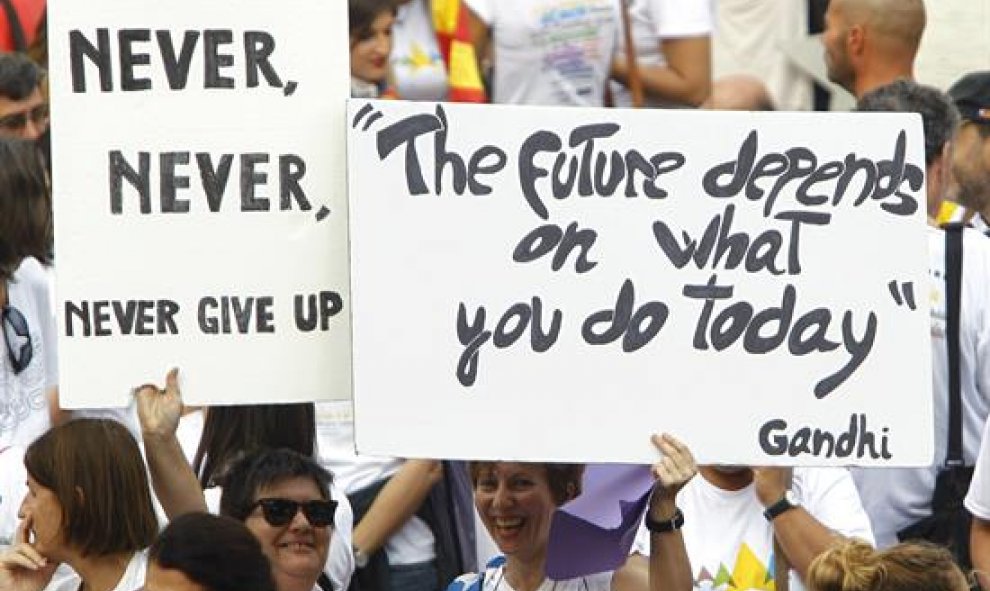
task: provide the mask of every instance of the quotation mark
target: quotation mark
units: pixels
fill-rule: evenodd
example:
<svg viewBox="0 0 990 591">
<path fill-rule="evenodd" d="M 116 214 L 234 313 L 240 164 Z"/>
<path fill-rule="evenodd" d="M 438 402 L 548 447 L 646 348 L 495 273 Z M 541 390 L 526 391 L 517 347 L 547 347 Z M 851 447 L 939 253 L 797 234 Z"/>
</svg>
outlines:
<svg viewBox="0 0 990 591">
<path fill-rule="evenodd" d="M 906 305 L 912 310 L 916 310 L 913 282 L 898 284 L 896 279 L 888 283 L 889 290 L 897 306 Z"/>
<path fill-rule="evenodd" d="M 372 113 L 363 126 L 362 131 L 366 131 L 376 122 L 384 116 L 380 111 L 374 111 L 373 107 L 370 103 L 363 106 L 356 115 L 352 123 L 352 128 L 356 128 L 369 113 Z"/>
</svg>

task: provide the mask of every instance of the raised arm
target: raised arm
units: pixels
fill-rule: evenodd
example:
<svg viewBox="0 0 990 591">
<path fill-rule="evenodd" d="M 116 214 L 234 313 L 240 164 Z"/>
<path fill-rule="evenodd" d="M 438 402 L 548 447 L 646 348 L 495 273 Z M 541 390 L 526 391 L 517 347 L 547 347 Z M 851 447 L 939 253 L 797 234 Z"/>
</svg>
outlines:
<svg viewBox="0 0 990 591">
<path fill-rule="evenodd" d="M 433 487 L 442 478 L 442 467 L 439 461 L 431 460 L 406 460 L 398 471 L 381 490 L 361 520 L 355 527 L 353 533 L 353 545 L 367 556 L 376 551 L 416 513 Z"/>
<path fill-rule="evenodd" d="M 823 552 L 842 536 L 827 527 L 802 506 L 799 505 L 776 516 L 772 521 L 774 533 L 790 565 L 804 581 L 813 559 Z M 754 468 L 754 483 L 757 496 L 763 506 L 768 507 L 783 499 L 790 486 L 790 468 Z"/>
<path fill-rule="evenodd" d="M 650 591 L 690 591 L 694 588 L 691 567 L 680 528 L 685 521 L 675 502 L 676 495 L 697 472 L 695 461 L 688 447 L 669 434 L 653 435 L 652 441 L 663 456 L 652 468 L 656 480 L 647 512 L 647 527 L 650 531 L 650 556 L 646 567 L 644 558 L 634 555 L 615 575 L 612 586 L 614 591 L 641 591 L 645 586 L 641 575 L 644 565 L 648 570 L 648 587 Z"/>
<path fill-rule="evenodd" d="M 182 514 L 190 512 L 206 512 L 207 508 L 203 494 L 196 477 L 184 454 L 176 435 L 182 408 L 181 394 L 178 385 L 178 369 L 171 369 L 167 375 L 165 390 L 159 390 L 155 385 L 144 385 L 136 390 L 135 395 L 143 439 L 153 488 L 158 499 L 170 520 Z"/>
</svg>

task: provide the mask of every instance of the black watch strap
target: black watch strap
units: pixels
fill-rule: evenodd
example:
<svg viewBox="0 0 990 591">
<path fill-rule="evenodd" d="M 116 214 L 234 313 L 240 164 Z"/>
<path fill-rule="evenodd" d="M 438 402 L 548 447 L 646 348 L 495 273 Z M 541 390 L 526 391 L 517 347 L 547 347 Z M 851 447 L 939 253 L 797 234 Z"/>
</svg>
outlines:
<svg viewBox="0 0 990 591">
<path fill-rule="evenodd" d="M 680 529 L 684 524 L 684 513 L 677 507 L 673 516 L 669 520 L 661 521 L 653 520 L 648 511 L 645 520 L 645 527 L 652 533 L 668 533 Z"/>
<path fill-rule="evenodd" d="M 768 521 L 772 521 L 777 517 L 786 512 L 797 507 L 799 505 L 791 500 L 792 495 L 788 492 L 779 500 L 767 507 L 763 512 L 764 516 Z"/>
</svg>

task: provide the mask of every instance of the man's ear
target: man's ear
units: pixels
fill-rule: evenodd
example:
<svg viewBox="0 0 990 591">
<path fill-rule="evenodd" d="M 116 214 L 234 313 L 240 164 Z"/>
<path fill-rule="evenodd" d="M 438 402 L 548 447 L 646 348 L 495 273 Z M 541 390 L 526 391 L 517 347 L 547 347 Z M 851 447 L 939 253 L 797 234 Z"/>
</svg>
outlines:
<svg viewBox="0 0 990 591">
<path fill-rule="evenodd" d="M 951 163 L 951 142 L 947 141 L 944 145 L 942 151 L 926 169 L 926 181 L 927 203 L 929 215 L 934 218 L 938 217 L 946 193 Z"/>
<path fill-rule="evenodd" d="M 852 57 L 858 57 L 862 56 L 865 50 L 866 38 L 866 31 L 864 25 L 858 24 L 850 27 L 847 32 L 846 37 L 847 54 Z"/>
</svg>

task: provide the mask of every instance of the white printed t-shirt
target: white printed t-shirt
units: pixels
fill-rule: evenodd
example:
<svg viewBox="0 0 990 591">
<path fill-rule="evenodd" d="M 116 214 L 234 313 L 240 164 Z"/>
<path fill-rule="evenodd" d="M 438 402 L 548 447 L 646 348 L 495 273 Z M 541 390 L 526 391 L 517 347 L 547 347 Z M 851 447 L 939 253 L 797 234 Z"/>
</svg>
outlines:
<svg viewBox="0 0 990 591">
<path fill-rule="evenodd" d="M 406 3 L 398 6 L 396 20 L 393 29 L 393 47 L 390 56 L 390 62 L 395 90 L 400 99 L 438 101 L 446 100 L 448 91 L 448 77 L 446 65 L 441 54 L 433 24 L 428 0 L 411 0 Z"/>
<path fill-rule="evenodd" d="M 716 487 L 698 474 L 677 494 L 676 505 L 684 512 L 685 522 L 682 531 L 696 589 L 722 590 L 731 588 L 738 591 L 752 589 L 772 591 L 774 574 L 773 526 L 763 515 L 764 507 L 758 499 L 752 484 L 740 490 L 729 491 Z M 873 539 L 868 519 L 848 471 L 843 468 L 794 468 L 792 488 L 802 507 L 827 528 L 845 536 L 859 538 L 871 543 Z M 641 524 L 633 550 L 647 557 L 650 551 L 650 533 Z M 790 590 L 799 591 L 804 588 L 793 569 L 790 574 Z"/>
<path fill-rule="evenodd" d="M 490 561 L 486 566 L 483 579 L 480 573 L 473 573 L 462 575 L 448 585 L 447 591 L 515 591 L 505 578 L 505 557 L 499 556 Z M 544 580 L 536 591 L 607 591 L 611 590 L 612 572 L 606 572 L 560 581 Z"/>
<path fill-rule="evenodd" d="M 659 46 L 663 40 L 706 36 L 711 35 L 714 27 L 712 6 L 708 0 L 632 0 L 629 9 L 633 40 L 638 66 L 664 66 L 667 62 Z M 632 107 L 631 95 L 626 86 L 613 82 L 613 93 L 616 107 Z M 617 54 L 618 59 L 626 60 L 624 37 L 619 35 Z M 657 107 L 670 105 L 668 103 L 647 97 L 645 106 Z"/>
<path fill-rule="evenodd" d="M 930 506 L 938 470 L 945 460 L 948 436 L 948 367 L 946 343 L 945 232 L 931 226 L 928 233 L 930 286 L 932 367 L 934 405 L 935 465 L 923 468 L 856 468 L 852 472 L 865 508 L 870 516 L 879 548 L 884 548 L 897 543 L 896 532 L 931 514 Z M 963 264 L 960 312 L 960 380 L 963 414 L 963 454 L 966 465 L 973 465 L 979 452 L 984 425 L 990 412 L 990 279 L 990 241 L 975 230 L 966 229 L 963 238 Z"/>
<path fill-rule="evenodd" d="M 504 104 L 586 106 L 603 106 L 604 86 L 609 79 L 611 60 L 620 30 L 617 0 L 465 0 L 468 7 L 491 29 L 494 46 L 494 69 L 493 102 Z"/>
<path fill-rule="evenodd" d="M 27 446 L 51 427 L 50 416 L 46 392 L 57 385 L 56 329 L 52 310 L 48 276 L 43 266 L 36 259 L 29 257 L 23 261 L 8 284 L 8 304 L 19 311 L 26 319 L 32 346 L 32 359 L 26 368 L 18 374 L 13 373 L 5 341 L 0 347 L 0 434 L 0 448 L 12 445 Z M 6 340 L 5 331 L 0 331 L 0 340 Z M 24 341 L 20 339 L 13 347 L 19 348 Z"/>
</svg>

